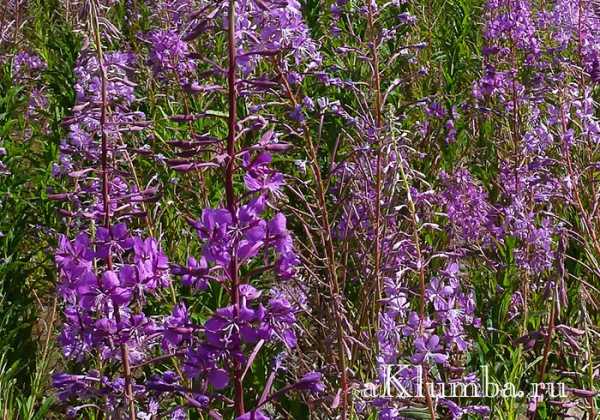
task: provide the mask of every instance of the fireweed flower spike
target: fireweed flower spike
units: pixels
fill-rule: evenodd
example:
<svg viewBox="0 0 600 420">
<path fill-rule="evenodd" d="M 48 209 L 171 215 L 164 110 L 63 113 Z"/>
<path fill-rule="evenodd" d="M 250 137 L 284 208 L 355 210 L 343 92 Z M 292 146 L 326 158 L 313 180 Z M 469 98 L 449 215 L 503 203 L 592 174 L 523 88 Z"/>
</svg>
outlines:
<svg viewBox="0 0 600 420">
<path fill-rule="evenodd" d="M 230 292 L 230 305 L 216 310 L 213 315 L 204 325 L 204 339 L 188 351 L 184 365 L 184 373 L 191 378 L 203 378 L 216 390 L 233 387 L 234 412 L 238 418 L 245 418 L 243 375 L 244 365 L 253 361 L 247 357 L 252 349 L 273 342 L 279 342 L 292 349 L 296 344 L 295 327 L 297 310 L 284 294 L 271 295 L 242 282 L 240 276 L 241 268 L 254 262 L 258 257 L 272 261 L 269 265 L 281 279 L 291 278 L 299 261 L 295 253 L 284 215 L 277 212 L 269 221 L 264 218 L 273 198 L 277 198 L 284 183 L 282 175 L 270 168 L 272 157 L 266 149 L 277 150 L 270 146 L 275 138 L 272 132 L 264 134 L 255 152 L 251 147 L 239 152 L 237 108 L 239 77 L 238 61 L 240 48 L 246 40 L 237 25 L 256 25 L 260 23 L 252 20 L 261 16 L 253 3 L 239 3 L 232 0 L 223 11 L 227 24 L 228 66 L 227 70 L 228 112 L 228 134 L 223 163 L 225 190 L 225 207 L 204 209 L 200 220 L 192 223 L 203 243 L 203 252 L 199 264 L 197 259 L 190 259 L 189 266 L 217 268 L 216 277 Z M 235 192 L 233 179 L 237 168 L 244 170 L 243 180 L 247 193 L 242 200 Z M 262 411 L 256 411 L 254 417 L 266 418 Z M 251 70 L 248 64 L 240 70 L 247 73 Z M 278 5 L 272 13 L 278 13 Z"/>
<path fill-rule="evenodd" d="M 141 237 L 130 232 L 126 222 L 143 213 L 139 204 L 151 196 L 139 192 L 134 182 L 114 173 L 124 174 L 126 148 L 117 146 L 124 132 L 136 130 L 136 123 L 143 119 L 143 114 L 129 110 L 134 101 L 133 84 L 128 78 L 133 58 L 131 54 L 115 52 L 104 54 L 98 21 L 99 5 L 94 3 L 89 14 L 96 52 L 82 51 L 76 73 L 79 79 L 76 87 L 77 101 L 69 122 L 71 132 L 62 144 L 60 162 L 54 173 L 73 179 L 77 194 L 56 194 L 56 198 L 71 201 L 74 211 L 69 212 L 73 229 L 79 232 L 73 240 L 61 235 L 56 253 L 56 261 L 59 272 L 59 292 L 65 303 L 65 321 L 59 340 L 67 357 L 90 369 L 86 375 L 56 374 L 53 380 L 62 401 L 91 401 L 103 407 L 103 411 L 122 417 L 136 418 L 136 401 L 144 392 L 144 386 L 135 382 L 131 366 L 143 361 L 156 338 L 151 338 L 156 325 L 140 310 L 148 297 L 169 284 L 168 262 L 155 239 Z M 94 369 L 94 360 L 101 360 L 102 370 Z M 84 406 L 74 406 L 70 413 L 74 415 Z"/>
</svg>

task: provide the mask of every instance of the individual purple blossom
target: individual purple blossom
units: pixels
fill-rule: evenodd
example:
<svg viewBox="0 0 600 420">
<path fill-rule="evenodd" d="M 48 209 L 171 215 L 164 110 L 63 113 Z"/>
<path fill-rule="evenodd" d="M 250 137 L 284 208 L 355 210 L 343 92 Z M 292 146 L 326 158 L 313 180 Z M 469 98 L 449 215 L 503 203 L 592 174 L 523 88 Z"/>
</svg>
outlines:
<svg viewBox="0 0 600 420">
<path fill-rule="evenodd" d="M 267 190 L 272 193 L 277 193 L 284 183 L 283 175 L 282 174 L 271 169 L 269 165 L 272 161 L 272 155 L 266 152 L 262 152 L 254 156 L 253 156 L 246 152 L 243 157 L 246 173 L 244 177 L 245 186 L 250 191 Z"/>
<path fill-rule="evenodd" d="M 521 313 L 524 303 L 523 297 L 521 292 L 517 291 L 511 295 L 510 304 L 508 310 L 508 319 L 509 321 L 514 319 Z"/>
<path fill-rule="evenodd" d="M 45 92 L 41 89 L 37 88 L 33 88 L 30 93 L 28 105 L 26 115 L 29 117 L 33 117 L 44 111 L 48 108 L 48 98 Z"/>
<path fill-rule="evenodd" d="M 429 103 L 425 109 L 425 113 L 429 116 L 435 118 L 442 118 L 446 116 L 446 112 L 442 106 L 439 102 L 438 102 L 433 101 Z"/>
<path fill-rule="evenodd" d="M 172 270 L 174 274 L 182 275 L 181 281 L 183 285 L 201 290 L 206 290 L 208 287 L 208 278 L 205 276 L 209 273 L 208 264 L 204 255 L 197 260 L 191 256 L 188 259 L 186 267 L 180 267 L 174 270 Z"/>
<path fill-rule="evenodd" d="M 174 306 L 171 316 L 166 318 L 163 324 L 163 330 L 164 328 L 162 343 L 163 348 L 168 351 L 170 347 L 178 348 L 184 340 L 191 340 L 191 334 L 193 331 L 187 308 L 183 302 Z"/>
</svg>

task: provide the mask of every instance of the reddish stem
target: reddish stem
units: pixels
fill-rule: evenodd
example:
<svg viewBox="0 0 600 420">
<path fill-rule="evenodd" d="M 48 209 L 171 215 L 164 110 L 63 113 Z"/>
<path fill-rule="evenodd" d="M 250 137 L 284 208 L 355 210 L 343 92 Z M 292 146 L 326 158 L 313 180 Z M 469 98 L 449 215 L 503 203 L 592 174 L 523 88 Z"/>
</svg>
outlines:
<svg viewBox="0 0 600 420">
<path fill-rule="evenodd" d="M 373 19 L 373 10 L 372 1 L 368 0 L 368 29 L 370 33 L 370 40 L 372 67 L 373 75 L 374 79 L 375 99 L 373 107 L 375 115 L 377 143 L 376 194 L 376 205 L 375 224 L 376 239 L 375 248 L 375 271 L 377 290 L 377 296 L 378 300 L 382 300 L 382 288 L 380 272 L 381 268 L 381 236 L 382 232 L 381 219 L 381 204 L 382 182 L 382 147 L 380 132 L 382 125 L 382 102 L 381 85 L 379 69 L 379 59 L 377 50 L 375 30 Z"/>
<path fill-rule="evenodd" d="M 419 225 L 415 203 L 413 199 L 407 175 L 403 166 L 405 162 L 400 162 L 399 168 L 403 180 L 407 195 L 408 207 L 410 215 L 410 221 L 413 233 L 413 240 L 415 248 L 415 254 L 418 265 L 419 285 L 419 335 L 424 336 L 424 323 L 426 312 L 426 286 L 425 271 L 426 265 L 424 260 L 420 242 L 419 229 Z M 432 420 L 436 419 L 435 409 L 432 398 L 429 391 L 429 369 L 427 365 L 423 365 L 423 371 L 425 379 L 425 398 L 429 413 Z"/>
<path fill-rule="evenodd" d="M 110 231 L 111 226 L 110 205 L 110 184 L 109 161 L 109 140 L 106 131 L 108 109 L 107 86 L 107 79 L 106 68 L 104 63 L 96 7 L 94 7 L 94 28 L 99 68 L 101 79 L 101 111 L 100 120 L 101 142 L 102 191 L 103 201 L 104 224 L 105 228 Z M 133 398 L 133 390 L 131 378 L 131 369 L 129 361 L 129 352 L 127 343 L 121 343 L 120 346 L 124 379 L 125 379 L 125 394 L 129 407 L 129 419 L 136 420 L 135 406 L 135 402 Z M 121 325 L 121 319 L 118 305 L 113 300 L 113 308 L 116 324 Z M 113 270 L 112 252 L 109 252 L 107 260 L 107 270 Z"/>
<path fill-rule="evenodd" d="M 555 304 L 552 298 L 550 302 L 551 306 L 548 323 L 548 328 L 546 332 L 543 354 L 543 358 L 542 362 L 540 366 L 539 379 L 539 383 L 543 383 L 546 370 L 548 362 L 549 352 L 550 352 L 555 325 L 555 319 L 556 315 L 555 310 Z"/>
<path fill-rule="evenodd" d="M 340 305 L 342 301 L 341 289 L 338 280 L 332 231 L 329 214 L 327 208 L 325 196 L 325 188 L 317 156 L 317 149 L 310 133 L 310 129 L 305 121 L 301 122 L 302 131 L 306 144 L 310 160 L 310 166 L 315 180 L 318 203 L 320 212 L 322 229 L 325 233 L 320 237 L 323 243 L 325 248 L 329 281 L 329 286 L 333 301 L 332 311 L 334 316 L 338 344 L 338 368 L 340 372 L 341 398 L 341 419 L 344 420 L 347 418 L 349 406 L 349 388 L 346 358 L 346 350 L 345 339 L 342 315 L 340 312 Z M 275 67 L 287 95 L 293 106 L 296 107 L 299 103 L 278 63 L 274 61 Z"/>
<path fill-rule="evenodd" d="M 237 114 L 236 69 L 237 64 L 235 30 L 235 0 L 229 0 L 228 23 L 228 123 L 227 154 L 228 158 L 225 171 L 226 204 L 235 225 L 237 221 L 237 213 L 233 179 L 235 168 L 235 142 L 236 136 Z M 231 284 L 230 290 L 231 302 L 234 306 L 234 312 L 236 319 L 239 314 L 240 304 L 238 262 L 235 247 L 232 247 L 231 260 L 229 268 L 229 273 Z M 234 383 L 234 408 L 236 416 L 240 416 L 244 414 L 244 393 L 242 379 L 242 372 L 240 362 L 234 359 L 233 363 Z"/>
</svg>

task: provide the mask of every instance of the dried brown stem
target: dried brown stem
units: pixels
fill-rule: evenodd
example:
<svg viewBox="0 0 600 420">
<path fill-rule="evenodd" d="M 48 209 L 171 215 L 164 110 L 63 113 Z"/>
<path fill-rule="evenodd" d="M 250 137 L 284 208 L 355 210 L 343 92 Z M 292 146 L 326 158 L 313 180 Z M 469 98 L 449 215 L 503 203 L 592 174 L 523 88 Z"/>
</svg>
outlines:
<svg viewBox="0 0 600 420">
<path fill-rule="evenodd" d="M 348 389 L 349 386 L 348 381 L 345 345 L 345 338 L 342 320 L 344 320 L 340 311 L 340 305 L 342 297 L 339 285 L 335 260 L 335 254 L 330 219 L 325 197 L 325 190 L 322 176 L 318 161 L 316 148 L 311 136 L 309 126 L 304 122 L 301 123 L 303 136 L 306 144 L 309 157 L 311 170 L 315 179 L 317 197 L 320 213 L 323 234 L 322 235 L 322 240 L 325 246 L 327 261 L 327 269 L 329 280 L 329 286 L 332 297 L 332 309 L 336 326 L 338 350 L 338 368 L 340 372 L 341 392 L 341 419 L 345 420 L 348 414 L 349 400 Z M 294 107 L 299 103 L 280 67 L 275 61 L 276 70 L 288 97 Z"/>
</svg>

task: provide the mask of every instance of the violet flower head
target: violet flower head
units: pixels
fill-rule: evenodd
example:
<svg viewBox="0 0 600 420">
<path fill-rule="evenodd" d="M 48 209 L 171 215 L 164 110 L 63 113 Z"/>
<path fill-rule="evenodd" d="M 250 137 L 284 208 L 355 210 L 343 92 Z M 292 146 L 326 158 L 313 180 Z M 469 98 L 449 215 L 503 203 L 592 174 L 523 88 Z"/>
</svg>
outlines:
<svg viewBox="0 0 600 420">
<path fill-rule="evenodd" d="M 179 82 L 182 86 L 192 83 L 195 79 L 196 65 L 195 61 L 191 58 L 188 45 L 175 30 L 157 30 L 148 34 L 147 38 L 150 45 L 150 50 L 148 62 L 156 77 L 163 82 L 173 78 Z"/>
<path fill-rule="evenodd" d="M 34 53 L 30 53 L 26 51 L 21 51 L 13 57 L 12 70 L 13 76 L 18 82 L 22 82 L 28 79 L 34 79 L 39 75 L 41 71 L 45 70 L 47 66 L 40 56 Z"/>
</svg>

